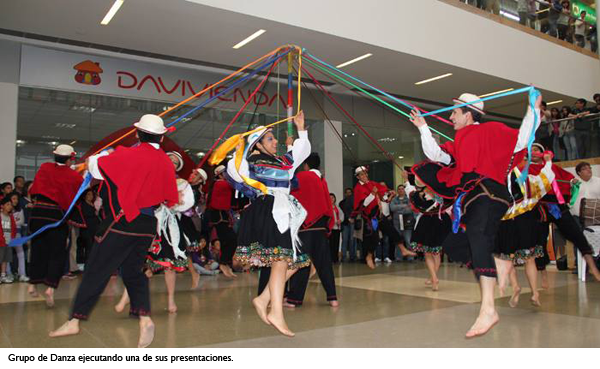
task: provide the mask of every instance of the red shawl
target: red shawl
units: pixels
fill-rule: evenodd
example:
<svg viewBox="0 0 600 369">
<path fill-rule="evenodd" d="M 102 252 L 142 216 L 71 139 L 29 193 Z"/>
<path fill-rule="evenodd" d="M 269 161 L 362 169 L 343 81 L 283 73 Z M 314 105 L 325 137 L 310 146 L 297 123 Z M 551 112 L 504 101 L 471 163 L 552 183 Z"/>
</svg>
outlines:
<svg viewBox="0 0 600 369">
<path fill-rule="evenodd" d="M 372 210 L 378 206 L 377 197 L 381 198 L 388 190 L 388 188 L 376 182 L 372 181 L 368 181 L 365 185 L 359 182 L 355 185 L 354 190 L 354 209 L 353 213 L 355 214 L 362 211 L 365 216 L 371 214 Z M 374 187 L 378 188 L 376 199 L 371 202 L 366 208 L 363 205 L 365 199 L 371 194 Z"/>
<path fill-rule="evenodd" d="M 62 210 L 67 210 L 78 191 L 83 181 L 83 177 L 66 165 L 60 165 L 56 163 L 43 163 L 37 173 L 30 191 L 30 195 L 42 195 L 57 203 Z"/>
<path fill-rule="evenodd" d="M 555 175 L 555 180 L 556 180 L 560 191 L 563 196 L 567 202 L 570 195 L 571 189 L 571 185 L 570 181 L 574 178 L 574 175 L 562 168 L 555 164 L 552 164 L 552 170 Z M 544 167 L 545 163 L 536 164 L 531 162 L 529 173 L 533 175 L 538 175 Z M 551 188 L 547 195 L 555 195 L 555 191 Z"/>
<path fill-rule="evenodd" d="M 307 216 L 303 224 L 303 228 L 308 228 L 325 216 L 329 217 L 329 229 L 331 229 L 333 215 L 333 211 L 327 183 L 324 179 L 319 177 L 315 172 L 309 171 L 303 171 L 296 174 L 298 181 L 298 188 L 293 190 L 291 193 L 301 204 L 307 212 Z"/>
<path fill-rule="evenodd" d="M 128 222 L 134 220 L 140 213 L 140 209 L 155 206 L 164 203 L 169 207 L 178 203 L 179 198 L 174 167 L 170 160 L 162 149 L 156 149 L 146 142 L 134 147 L 118 147 L 112 154 L 98 158 L 98 166 L 116 186 L 117 190 L 118 200 Z"/>
<path fill-rule="evenodd" d="M 525 149 L 515 155 L 511 166 L 511 159 L 518 137 L 519 130 L 510 128 L 500 122 L 488 122 L 483 124 L 470 125 L 457 131 L 454 142 L 447 142 L 440 147 L 454 158 L 455 164 L 451 166 L 442 168 L 437 175 L 438 180 L 450 187 L 460 185 L 463 174 L 474 172 L 486 178 L 492 179 L 502 184 L 506 184 L 508 174 L 522 159 L 525 154 Z"/>
<path fill-rule="evenodd" d="M 13 214 L 9 214 L 11 225 L 11 240 L 16 238 L 17 231 L 16 226 L 16 222 L 14 218 Z M 4 235 L 4 231 L 3 228 L 1 232 L 0 230 L 0 247 L 4 247 L 8 246 L 8 242 L 5 239 Z"/>
<path fill-rule="evenodd" d="M 212 192 L 209 197 L 210 200 L 208 206 L 209 209 L 229 211 L 231 208 L 231 199 L 233 194 L 233 190 L 227 181 L 219 179 L 215 181 L 212 188 Z"/>
</svg>

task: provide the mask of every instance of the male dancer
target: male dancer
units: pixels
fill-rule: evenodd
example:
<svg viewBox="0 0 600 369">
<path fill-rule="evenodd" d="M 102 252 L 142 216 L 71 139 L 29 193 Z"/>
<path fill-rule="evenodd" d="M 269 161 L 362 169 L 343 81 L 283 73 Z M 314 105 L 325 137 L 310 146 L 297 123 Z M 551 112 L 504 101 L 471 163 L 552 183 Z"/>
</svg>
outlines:
<svg viewBox="0 0 600 369">
<path fill-rule="evenodd" d="M 112 273 L 120 267 L 122 277 L 131 301 L 130 314 L 140 318 L 140 332 L 138 347 L 146 347 L 151 344 L 154 336 L 154 325 L 150 317 L 150 300 L 148 279 L 142 271 L 148 250 L 157 233 L 157 221 L 154 215 L 155 207 L 163 203 L 170 207 L 179 202 L 174 168 L 169 158 L 159 146 L 167 130 L 161 118 L 155 115 L 146 114 L 135 125 L 140 144 L 133 147 L 118 147 L 114 152 L 110 150 L 88 158 L 88 171 L 97 179 L 103 180 L 100 191 L 105 209 L 106 217 L 98 228 L 95 241 L 83 278 L 76 295 L 69 320 L 58 329 L 50 333 L 50 338 L 78 334 L 80 320 L 86 320 L 108 282 Z"/>
<path fill-rule="evenodd" d="M 529 109 L 519 130 L 509 128 L 504 124 L 496 122 L 479 123 L 483 114 L 484 105 L 476 95 L 466 93 L 453 100 L 457 106 L 466 103 L 471 105 L 454 109 L 450 118 L 456 132 L 455 141 L 446 143 L 440 147 L 434 139 L 424 119 L 415 108 L 411 113 L 411 121 L 420 131 L 423 150 L 426 156 L 435 163 L 420 164 L 413 167 L 413 172 L 419 180 L 440 196 L 448 198 L 456 197 L 455 207 L 461 207 L 462 221 L 466 232 L 451 233 L 442 244 L 445 251 L 453 260 L 471 263 L 481 288 L 482 300 L 479 316 L 473 325 L 466 334 L 467 339 L 487 333 L 499 320 L 494 304 L 494 295 L 497 273 L 493 255 L 495 239 L 501 219 L 509 207 L 510 194 L 507 188 L 507 176 L 522 159 L 531 134 L 538 127 L 534 127 L 534 114 L 539 118 L 541 95 L 537 99 L 534 112 Z"/>
</svg>

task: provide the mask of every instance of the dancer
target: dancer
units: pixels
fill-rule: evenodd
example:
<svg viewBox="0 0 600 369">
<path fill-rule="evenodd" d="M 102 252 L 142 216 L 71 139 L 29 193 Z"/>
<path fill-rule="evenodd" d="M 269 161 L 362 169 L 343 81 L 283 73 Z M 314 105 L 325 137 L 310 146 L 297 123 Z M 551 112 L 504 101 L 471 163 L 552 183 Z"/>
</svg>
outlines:
<svg viewBox="0 0 600 369">
<path fill-rule="evenodd" d="M 442 246 L 444 250 L 453 260 L 468 263 L 472 266 L 480 285 L 482 298 L 480 313 L 474 324 L 466 333 L 467 338 L 479 336 L 488 332 L 499 320 L 494 304 L 494 294 L 497 272 L 492 253 L 494 246 L 494 240 L 501 220 L 509 206 L 509 192 L 506 185 L 507 176 L 522 158 L 530 137 L 535 130 L 535 122 L 539 123 L 539 110 L 542 96 L 537 97 L 534 112 L 529 109 L 519 130 L 511 129 L 501 123 L 495 122 L 479 123 L 483 114 L 484 103 L 474 94 L 463 94 L 453 102 L 458 105 L 466 103 L 470 105 L 454 109 L 450 118 L 456 131 L 455 142 L 448 142 L 440 147 L 434 139 L 424 119 L 415 108 L 411 113 L 411 121 L 419 129 L 424 153 L 432 162 L 415 165 L 412 170 L 419 180 L 440 196 L 455 200 L 455 209 L 458 214 L 462 213 L 462 218 L 456 218 L 455 222 L 461 221 L 465 227 L 465 232 L 452 233 L 446 238 Z"/>
<path fill-rule="evenodd" d="M 307 211 L 307 216 L 298 234 L 302 243 L 302 250 L 310 256 L 311 263 L 315 268 L 326 294 L 326 298 L 330 306 L 335 307 L 340 306 L 337 297 L 331 255 L 327 235 L 332 230 L 334 221 L 332 204 L 327 183 L 320 171 L 320 156 L 316 153 L 312 153 L 301 166 L 302 170 L 295 175 L 298 180 L 298 188 L 293 190 L 292 194 Z M 309 280 L 311 266 L 307 266 L 301 269 L 290 278 L 289 289 L 286 300 L 286 307 L 294 307 L 302 305 Z"/>
<path fill-rule="evenodd" d="M 306 216 L 306 212 L 297 200 L 289 194 L 292 179 L 297 168 L 310 155 L 310 144 L 304 124 L 304 115 L 301 111 L 294 119 L 299 138 L 294 141 L 290 152 L 282 156 L 277 156 L 277 140 L 270 129 L 259 127 L 248 136 L 248 144 L 237 166 L 238 153 L 228 162 L 227 178 L 234 187 L 253 199 L 249 206 L 241 212 L 238 243 L 234 259 L 246 266 L 251 265 L 262 267 L 270 267 L 270 274 L 267 286 L 252 302 L 260 318 L 267 324 L 272 325 L 281 333 L 290 337 L 295 335 L 288 327 L 283 314 L 283 294 L 286 280 L 299 268 L 309 265 L 308 255 L 299 252 L 298 232 Z M 270 312 L 266 311 L 270 303 Z"/>
<path fill-rule="evenodd" d="M 82 176 L 70 168 L 76 153 L 70 145 L 60 145 L 53 151 L 55 163 L 43 163 L 36 174 L 33 184 L 30 189 L 30 195 L 34 202 L 29 220 L 30 234 L 35 232 L 46 225 L 60 221 L 69 207 L 83 181 Z M 31 240 L 29 284 L 28 291 L 31 296 L 37 297 L 38 293 L 36 288 L 37 284 L 44 284 L 48 287 L 43 294 L 48 307 L 54 307 L 54 291 L 58 286 L 61 279 L 68 254 L 67 241 L 69 229 L 67 223 L 63 222 L 59 226 L 45 231 Z"/>
<path fill-rule="evenodd" d="M 157 235 L 157 220 L 155 216 L 155 208 L 164 203 L 169 207 L 178 203 L 179 199 L 175 174 L 172 163 L 159 145 L 167 131 L 161 118 L 155 115 L 146 114 L 135 125 L 140 144 L 133 147 L 118 147 L 115 151 L 109 150 L 87 158 L 88 169 L 94 178 L 103 180 L 100 193 L 106 212 L 106 217 L 99 226 L 92 251 L 80 285 L 77 291 L 69 320 L 56 330 L 50 333 L 50 337 L 56 337 L 79 334 L 80 320 L 86 320 L 109 280 L 112 273 L 119 268 L 131 300 L 130 315 L 139 316 L 140 333 L 138 347 L 147 347 L 152 342 L 154 335 L 154 324 L 150 317 L 150 299 L 148 281 L 142 270 L 148 249 Z"/>
<path fill-rule="evenodd" d="M 440 198 L 424 187 L 414 191 L 407 186 L 407 191 L 413 211 L 418 213 L 413 234 L 410 250 L 424 253 L 425 261 L 430 277 L 425 284 L 435 291 L 439 291 L 439 281 L 437 274 L 441 264 L 442 245 L 451 230 L 451 221 L 447 211 L 451 203 Z"/>
<path fill-rule="evenodd" d="M 208 194 L 206 216 L 207 214 L 211 235 L 213 240 L 218 240 L 220 245 L 221 255 L 219 259 L 219 268 L 227 278 L 237 278 L 232 269 L 232 259 L 236 249 L 237 243 L 237 236 L 233 228 L 233 220 L 231 210 L 231 205 L 233 194 L 233 189 L 229 183 L 225 180 L 224 173 L 227 168 L 223 165 L 218 165 L 214 171 L 214 181 Z"/>
<path fill-rule="evenodd" d="M 202 212 L 201 206 L 204 202 L 205 197 L 202 188 L 206 183 L 208 176 L 206 172 L 200 168 L 195 168 L 189 178 L 189 182 L 193 189 L 195 200 L 194 206 L 190 209 L 182 214 L 180 221 L 180 225 L 183 229 L 184 233 L 189 236 L 190 242 L 186 250 L 188 257 L 188 269 L 192 277 L 192 282 L 191 289 L 194 290 L 198 287 L 200 275 L 197 270 L 193 265 L 192 253 L 198 252 L 201 234 L 200 229 L 200 225 L 196 226 L 194 219 L 199 220 Z"/>
<path fill-rule="evenodd" d="M 381 199 L 386 193 L 388 188 L 376 182 L 369 180 L 367 167 L 360 166 L 354 171 L 358 181 L 354 188 L 354 209 L 352 215 L 356 220 L 362 222 L 362 238 L 363 252 L 368 268 L 375 269 L 374 256 L 375 249 L 379 241 L 379 236 L 378 232 L 379 226 L 380 203 Z M 408 250 L 404 245 L 400 236 L 389 220 L 383 224 L 382 232 L 391 235 L 390 242 L 397 245 L 400 249 L 403 256 L 416 256 L 416 253 Z"/>
<path fill-rule="evenodd" d="M 579 181 L 573 175 L 557 165 L 553 164 L 552 167 L 560 194 L 556 194 L 554 190 L 549 191 L 540 201 L 542 205 L 546 208 L 548 215 L 548 222 L 554 223 L 565 238 L 573 243 L 576 248 L 580 251 L 588 266 L 590 271 L 596 280 L 600 282 L 600 272 L 597 267 L 593 255 L 593 250 L 586 238 L 580 225 L 569 211 L 568 203 L 571 195 L 571 185 Z M 536 143 L 533 147 L 532 152 L 532 158 L 531 173 L 536 174 L 540 172 L 544 166 L 543 153 L 545 152 L 544 147 L 540 144 Z M 538 269 L 542 271 L 543 277 L 545 272 L 545 264 L 542 257 L 538 265 Z M 561 195 L 564 201 L 560 200 Z"/>
<path fill-rule="evenodd" d="M 514 205 L 508 210 L 499 227 L 494 254 L 495 261 L 498 271 L 498 281 L 500 294 L 502 297 L 509 280 L 512 287 L 512 295 L 509 301 L 510 307 L 515 307 L 518 303 L 521 289 L 518 283 L 514 264 L 524 264 L 527 278 L 532 292 L 531 303 L 537 307 L 541 306 L 537 284 L 536 258 L 543 258 L 547 235 L 547 231 L 544 238 L 542 219 L 546 217 L 543 209 L 537 206 L 537 202 L 551 189 L 551 183 L 554 179 L 552 168 L 551 153 L 544 154 L 545 165 L 539 175 L 529 175 L 522 189 L 518 184 L 516 172 L 511 173 L 511 193 Z M 517 167 L 522 170 L 525 166 L 527 161 L 525 157 Z"/>
</svg>

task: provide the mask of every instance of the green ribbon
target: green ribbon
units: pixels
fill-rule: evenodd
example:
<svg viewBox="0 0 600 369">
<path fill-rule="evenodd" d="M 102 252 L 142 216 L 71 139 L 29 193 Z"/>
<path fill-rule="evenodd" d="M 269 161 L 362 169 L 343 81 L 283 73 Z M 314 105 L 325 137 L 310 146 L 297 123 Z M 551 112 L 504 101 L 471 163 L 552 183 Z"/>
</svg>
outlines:
<svg viewBox="0 0 600 369">
<path fill-rule="evenodd" d="M 572 183 L 571 186 L 571 196 L 570 207 L 573 207 L 575 204 L 579 194 L 581 182 L 576 182 L 578 183 Z"/>
</svg>

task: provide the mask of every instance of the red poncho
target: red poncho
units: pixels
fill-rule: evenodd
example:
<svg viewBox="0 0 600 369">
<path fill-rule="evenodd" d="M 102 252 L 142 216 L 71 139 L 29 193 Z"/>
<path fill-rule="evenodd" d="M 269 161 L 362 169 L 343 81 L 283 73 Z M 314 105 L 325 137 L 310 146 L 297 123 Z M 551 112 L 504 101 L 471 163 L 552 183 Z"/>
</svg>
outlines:
<svg viewBox="0 0 600 369">
<path fill-rule="evenodd" d="M 365 215 L 369 215 L 378 205 L 377 198 L 381 198 L 389 189 L 385 186 L 373 181 L 368 181 L 365 185 L 359 182 L 355 185 L 354 190 L 354 213 L 361 212 Z M 365 199 L 371 194 L 374 187 L 378 187 L 378 191 L 375 199 L 365 208 L 363 205 Z"/>
<path fill-rule="evenodd" d="M 116 185 L 119 204 L 123 210 L 126 219 L 129 223 L 140 214 L 140 209 L 158 205 L 164 203 L 169 207 L 178 203 L 179 198 L 174 167 L 170 160 L 162 149 L 156 149 L 149 144 L 143 143 L 134 147 L 118 147 L 112 154 L 98 158 L 98 166 L 107 177 Z"/>
<path fill-rule="evenodd" d="M 44 196 L 57 203 L 62 210 L 67 210 L 78 191 L 83 181 L 83 177 L 66 165 L 60 165 L 56 163 L 43 163 L 37 173 L 29 192 L 31 196 L 38 195 Z"/>
<path fill-rule="evenodd" d="M 209 196 L 209 201 L 208 208 L 210 209 L 227 211 L 231 209 L 231 199 L 233 194 L 233 190 L 227 181 L 219 179 L 215 181 L 213 185 L 211 194 Z"/>
<path fill-rule="evenodd" d="M 525 149 L 515 155 L 511 165 L 511 159 L 518 137 L 519 130 L 510 128 L 500 122 L 488 122 L 483 124 L 470 125 L 457 131 L 454 142 L 447 142 L 440 147 L 454 158 L 455 164 L 451 166 L 442 168 L 437 175 L 438 180 L 450 187 L 460 185 L 463 174 L 475 172 L 483 177 L 492 179 L 502 184 L 506 184 L 508 174 L 522 159 L 525 154 Z"/>
<path fill-rule="evenodd" d="M 333 211 L 327 183 L 324 179 L 319 177 L 315 172 L 309 171 L 303 171 L 296 174 L 298 181 L 298 188 L 292 191 L 291 195 L 295 197 L 307 211 L 307 216 L 303 224 L 303 228 L 309 228 L 324 216 L 330 217 L 328 226 L 330 231 L 333 225 Z"/>
</svg>

